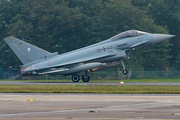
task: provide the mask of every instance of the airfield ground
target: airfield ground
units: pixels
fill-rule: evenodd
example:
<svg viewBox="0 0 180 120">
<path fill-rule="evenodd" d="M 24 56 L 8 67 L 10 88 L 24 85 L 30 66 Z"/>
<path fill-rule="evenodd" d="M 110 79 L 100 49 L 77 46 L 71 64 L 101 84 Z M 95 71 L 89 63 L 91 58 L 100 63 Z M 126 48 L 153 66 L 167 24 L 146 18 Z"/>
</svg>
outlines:
<svg viewBox="0 0 180 120">
<path fill-rule="evenodd" d="M 118 81 L 114 83 L 95 82 L 87 83 L 77 83 L 75 84 L 70 81 L 69 82 L 45 81 L 14 81 L 4 80 L 0 82 L 0 120 L 42 120 L 59 120 L 63 119 L 84 120 L 115 120 L 119 119 L 132 120 L 140 120 L 138 119 L 147 120 L 179 120 L 180 116 L 180 87 L 179 82 L 164 83 L 156 82 L 144 83 L 150 85 L 135 85 L 140 83 L 132 82 L 127 83 L 133 85 L 121 85 Z M 153 84 L 161 84 L 159 85 L 151 85 Z"/>
<path fill-rule="evenodd" d="M 67 119 L 78 120 L 122 120 L 120 119 L 131 120 L 179 120 L 180 116 L 180 94 L 160 94 L 162 95 L 156 94 L 123 94 L 56 94 L 40 93 L 36 94 L 28 93 L 0 93 L 0 119 L 3 120 L 46 120 L 63 120 Z"/>
</svg>

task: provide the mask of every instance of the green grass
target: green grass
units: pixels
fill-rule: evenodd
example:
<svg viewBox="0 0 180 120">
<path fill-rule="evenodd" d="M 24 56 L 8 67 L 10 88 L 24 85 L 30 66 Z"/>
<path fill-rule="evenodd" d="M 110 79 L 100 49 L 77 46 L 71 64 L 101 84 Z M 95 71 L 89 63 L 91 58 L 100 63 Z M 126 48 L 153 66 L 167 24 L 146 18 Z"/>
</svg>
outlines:
<svg viewBox="0 0 180 120">
<path fill-rule="evenodd" d="M 152 82 L 156 83 L 161 82 L 180 82 L 180 79 L 126 79 L 122 81 L 127 82 Z M 70 80 L 0 80 L 1 81 L 13 81 L 28 82 L 73 82 Z M 90 82 L 119 82 L 123 80 L 121 80 L 90 80 Z M 81 82 L 82 82 L 82 80 L 78 81 Z"/>
<path fill-rule="evenodd" d="M 124 94 L 180 94 L 180 86 L 159 86 L 135 85 L 128 86 L 124 85 L 9 85 L 4 84 L 0 85 L 0 93 L 105 93 Z"/>
</svg>

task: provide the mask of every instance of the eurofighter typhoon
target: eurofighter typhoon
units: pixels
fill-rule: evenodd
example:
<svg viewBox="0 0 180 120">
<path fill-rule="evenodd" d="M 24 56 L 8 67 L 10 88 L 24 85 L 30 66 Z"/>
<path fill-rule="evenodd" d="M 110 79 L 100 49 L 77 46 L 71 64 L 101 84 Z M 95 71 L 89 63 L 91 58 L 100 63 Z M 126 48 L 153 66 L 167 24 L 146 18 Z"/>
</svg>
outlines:
<svg viewBox="0 0 180 120">
<path fill-rule="evenodd" d="M 81 76 L 83 82 L 89 82 L 90 78 L 89 73 L 120 64 L 122 64 L 123 69 L 122 72 L 125 76 L 128 73 L 122 60 L 124 58 L 129 58 L 129 52 L 136 47 L 148 45 L 161 42 L 167 39 L 174 37 L 176 35 L 160 34 L 153 34 L 136 30 L 130 30 L 125 32 L 118 34 L 104 41 L 73 51 L 58 55 L 57 51 L 56 53 L 51 53 L 28 43 L 11 36 L 5 38 L 5 41 L 14 52 L 23 64 L 21 67 L 21 72 L 23 76 L 40 75 L 46 74 L 53 75 L 72 75 L 72 82 L 79 82 Z"/>
</svg>

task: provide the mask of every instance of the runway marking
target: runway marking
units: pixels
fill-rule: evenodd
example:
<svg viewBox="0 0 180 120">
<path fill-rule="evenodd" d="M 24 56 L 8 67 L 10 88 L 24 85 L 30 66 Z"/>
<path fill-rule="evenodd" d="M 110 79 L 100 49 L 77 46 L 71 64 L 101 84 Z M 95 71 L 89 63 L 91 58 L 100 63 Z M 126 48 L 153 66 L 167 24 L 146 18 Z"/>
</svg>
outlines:
<svg viewBox="0 0 180 120">
<path fill-rule="evenodd" d="M 32 102 L 36 100 L 33 99 L 28 99 L 27 102 Z"/>
</svg>

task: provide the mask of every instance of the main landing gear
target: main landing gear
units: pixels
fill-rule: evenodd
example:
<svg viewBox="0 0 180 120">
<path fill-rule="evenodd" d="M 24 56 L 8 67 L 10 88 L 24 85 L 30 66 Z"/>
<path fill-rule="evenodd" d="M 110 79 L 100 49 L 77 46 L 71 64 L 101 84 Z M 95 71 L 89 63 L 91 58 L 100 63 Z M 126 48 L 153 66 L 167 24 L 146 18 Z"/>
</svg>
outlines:
<svg viewBox="0 0 180 120">
<path fill-rule="evenodd" d="M 77 74 L 73 74 L 75 75 L 72 75 L 72 81 L 75 82 L 79 82 L 80 78 L 81 77 Z"/>
<path fill-rule="evenodd" d="M 121 60 L 121 63 L 123 67 L 122 73 L 125 75 L 129 74 L 128 73 L 128 72 L 125 68 L 124 62 Z"/>
<path fill-rule="evenodd" d="M 87 75 L 83 75 L 82 77 L 82 81 L 85 82 L 89 82 L 90 78 L 91 77 Z"/>
<path fill-rule="evenodd" d="M 81 77 L 77 74 L 73 74 L 75 75 L 72 75 L 72 81 L 75 82 L 79 82 L 80 78 Z M 85 82 L 89 82 L 90 78 L 91 77 L 86 74 L 82 76 L 82 81 Z"/>
</svg>

